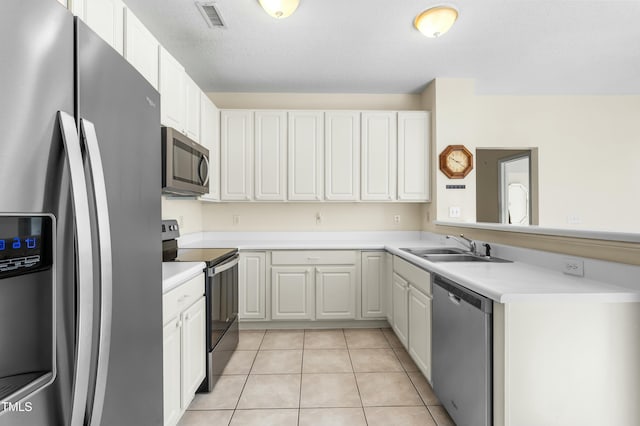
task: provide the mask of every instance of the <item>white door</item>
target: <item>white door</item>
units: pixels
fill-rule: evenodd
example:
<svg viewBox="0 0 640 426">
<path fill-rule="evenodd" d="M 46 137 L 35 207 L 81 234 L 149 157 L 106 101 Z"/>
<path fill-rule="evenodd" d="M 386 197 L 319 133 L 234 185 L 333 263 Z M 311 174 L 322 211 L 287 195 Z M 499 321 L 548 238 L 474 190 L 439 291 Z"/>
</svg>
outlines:
<svg viewBox="0 0 640 426">
<path fill-rule="evenodd" d="M 158 89 L 159 79 L 159 44 L 157 40 L 147 29 L 137 17 L 128 9 L 126 9 L 125 18 L 125 33 L 124 56 L 151 84 L 156 89 Z"/>
<path fill-rule="evenodd" d="M 205 94 L 201 92 L 200 105 L 201 114 L 200 129 L 201 144 L 209 150 L 209 193 L 200 197 L 201 200 L 212 201 L 216 201 L 220 199 L 220 170 L 219 166 L 220 162 L 220 114 L 218 109 L 212 101 Z"/>
<path fill-rule="evenodd" d="M 313 111 L 296 111 L 288 113 L 288 199 L 298 201 L 316 201 L 323 199 L 323 174 L 324 116 L 323 112 Z"/>
<path fill-rule="evenodd" d="M 356 267 L 355 266 L 320 266 L 316 267 L 316 275 L 315 279 L 316 293 L 316 319 L 355 319 L 356 309 Z"/>
<path fill-rule="evenodd" d="M 241 252 L 239 262 L 239 319 L 266 319 L 266 256 L 264 252 Z"/>
<path fill-rule="evenodd" d="M 201 90 L 193 80 L 189 76 L 185 74 L 185 129 L 186 135 L 194 141 L 200 143 L 200 119 Z"/>
<path fill-rule="evenodd" d="M 325 199 L 332 201 L 353 201 L 358 200 L 360 191 L 360 113 L 351 111 L 331 111 L 325 113 Z"/>
<path fill-rule="evenodd" d="M 430 163 L 430 115 L 426 112 L 417 112 L 398 112 L 398 200 L 411 201 L 429 201 Z"/>
<path fill-rule="evenodd" d="M 272 306 L 271 311 L 271 315 L 272 319 L 314 319 L 314 286 L 313 267 L 297 266 L 291 266 L 289 267 L 271 267 L 271 286 L 272 290 L 271 301 Z"/>
<path fill-rule="evenodd" d="M 187 408 L 194 396 L 197 389 L 201 383 L 205 376 L 206 335 L 205 297 L 203 296 L 182 314 L 183 321 L 182 332 L 182 394 L 181 401 L 183 410 Z"/>
<path fill-rule="evenodd" d="M 252 162 L 253 130 L 253 112 L 245 110 L 222 110 L 221 115 L 221 159 L 220 163 L 221 175 L 221 200 L 226 201 L 245 201 L 251 199 L 252 189 L 252 176 L 253 166 Z"/>
<path fill-rule="evenodd" d="M 287 163 L 286 148 L 287 116 L 285 111 L 256 111 L 254 115 L 255 137 L 254 151 L 255 165 L 255 199 L 267 201 L 284 201 L 286 197 L 286 181 Z"/>
<path fill-rule="evenodd" d="M 397 112 L 383 111 L 379 112 L 362 112 L 362 142 L 361 146 L 362 154 L 361 169 L 361 200 L 366 201 L 393 201 L 396 197 L 397 167 Z"/>
<path fill-rule="evenodd" d="M 363 318 L 384 318 L 386 310 L 385 307 L 386 287 L 384 281 L 386 276 L 385 271 L 385 252 L 362 252 L 361 257 L 361 306 Z"/>
<path fill-rule="evenodd" d="M 393 276 L 393 290 L 393 329 L 399 340 L 406 348 L 408 344 L 408 282 L 398 275 L 394 273 Z"/>
<path fill-rule="evenodd" d="M 163 393 L 164 425 L 175 425 L 180 418 L 181 410 L 181 322 L 179 316 L 166 324 L 163 328 Z"/>
<path fill-rule="evenodd" d="M 410 286 L 409 295 L 409 352 L 416 364 L 428 380 L 431 381 L 431 297 L 427 296 L 420 291 Z"/>
<path fill-rule="evenodd" d="M 74 4 L 73 9 L 76 14 L 81 17 L 86 24 L 119 53 L 123 55 L 124 39 L 124 22 L 125 4 L 120 0 L 77 0 L 80 5 L 75 6 L 76 1 L 74 0 Z"/>
<path fill-rule="evenodd" d="M 182 65 L 160 45 L 159 90 L 161 97 L 161 123 L 166 126 L 174 128 L 183 133 L 185 133 L 185 82 L 186 74 Z"/>
<path fill-rule="evenodd" d="M 390 325 L 393 325 L 393 262 L 393 255 L 390 253 L 385 253 L 385 269 L 384 282 L 383 280 L 385 299 L 386 303 L 385 304 L 387 321 L 388 321 Z"/>
</svg>

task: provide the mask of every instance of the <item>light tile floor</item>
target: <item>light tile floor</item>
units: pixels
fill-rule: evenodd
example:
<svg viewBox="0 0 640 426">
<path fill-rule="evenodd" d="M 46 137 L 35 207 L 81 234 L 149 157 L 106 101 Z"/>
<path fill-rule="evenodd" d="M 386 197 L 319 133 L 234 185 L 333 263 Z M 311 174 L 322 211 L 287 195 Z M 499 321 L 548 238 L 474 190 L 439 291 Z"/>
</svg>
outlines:
<svg viewBox="0 0 640 426">
<path fill-rule="evenodd" d="M 255 425 L 266 426 L 357 425 L 446 426 L 455 425 L 441 405 L 428 383 L 390 329 L 333 329 L 329 330 L 289 330 L 241 331 L 239 345 L 211 393 L 197 395 L 180 422 L 180 426 Z"/>
</svg>

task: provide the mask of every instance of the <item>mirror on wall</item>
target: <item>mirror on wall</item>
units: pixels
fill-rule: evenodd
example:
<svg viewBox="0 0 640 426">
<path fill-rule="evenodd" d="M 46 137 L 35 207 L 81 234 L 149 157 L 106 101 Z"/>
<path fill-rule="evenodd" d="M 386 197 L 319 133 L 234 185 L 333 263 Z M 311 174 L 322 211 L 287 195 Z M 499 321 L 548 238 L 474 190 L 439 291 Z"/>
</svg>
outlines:
<svg viewBox="0 0 640 426">
<path fill-rule="evenodd" d="M 476 151 L 476 222 L 522 225 L 538 225 L 538 181 L 537 149 L 533 148 L 524 149 L 520 148 L 485 149 L 479 148 Z"/>
</svg>

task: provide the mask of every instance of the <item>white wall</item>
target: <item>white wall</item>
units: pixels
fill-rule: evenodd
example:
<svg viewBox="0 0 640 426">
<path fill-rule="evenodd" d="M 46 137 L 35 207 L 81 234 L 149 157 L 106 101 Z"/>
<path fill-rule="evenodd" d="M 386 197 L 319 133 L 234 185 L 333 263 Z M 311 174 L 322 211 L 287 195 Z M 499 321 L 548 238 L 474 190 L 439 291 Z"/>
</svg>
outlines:
<svg viewBox="0 0 640 426">
<path fill-rule="evenodd" d="M 539 147 L 539 226 L 629 232 L 640 232 L 640 168 L 636 165 L 640 152 L 640 96 L 479 96 L 475 94 L 474 81 L 466 79 L 437 79 L 435 83 L 436 113 L 434 117 L 435 126 L 436 156 L 449 144 L 463 144 L 473 152 L 478 147 L 510 148 L 519 147 Z M 475 222 L 475 169 L 465 179 L 452 181 L 439 172 L 436 176 L 437 216 L 438 220 Z M 449 206 L 461 207 L 463 216 L 459 219 L 449 218 Z M 466 184 L 466 190 L 448 190 L 444 187 L 447 183 Z M 576 218 L 581 223 L 568 223 L 568 217 Z"/>
<path fill-rule="evenodd" d="M 203 221 L 202 214 L 202 204 L 200 201 L 188 199 L 170 198 L 166 196 L 162 196 L 162 220 L 173 219 L 178 220 L 181 234 L 185 234 L 202 231 L 202 225 Z"/>
</svg>

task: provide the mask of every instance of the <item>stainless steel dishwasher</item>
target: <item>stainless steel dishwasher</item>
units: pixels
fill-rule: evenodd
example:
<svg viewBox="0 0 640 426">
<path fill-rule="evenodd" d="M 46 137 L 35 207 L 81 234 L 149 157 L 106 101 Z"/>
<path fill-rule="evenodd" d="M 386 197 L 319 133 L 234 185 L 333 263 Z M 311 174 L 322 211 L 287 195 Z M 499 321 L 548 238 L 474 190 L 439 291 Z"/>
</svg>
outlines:
<svg viewBox="0 0 640 426">
<path fill-rule="evenodd" d="M 432 332 L 432 383 L 434 392 L 458 426 L 492 425 L 492 301 L 443 277 L 435 276 L 433 289 Z"/>
</svg>

